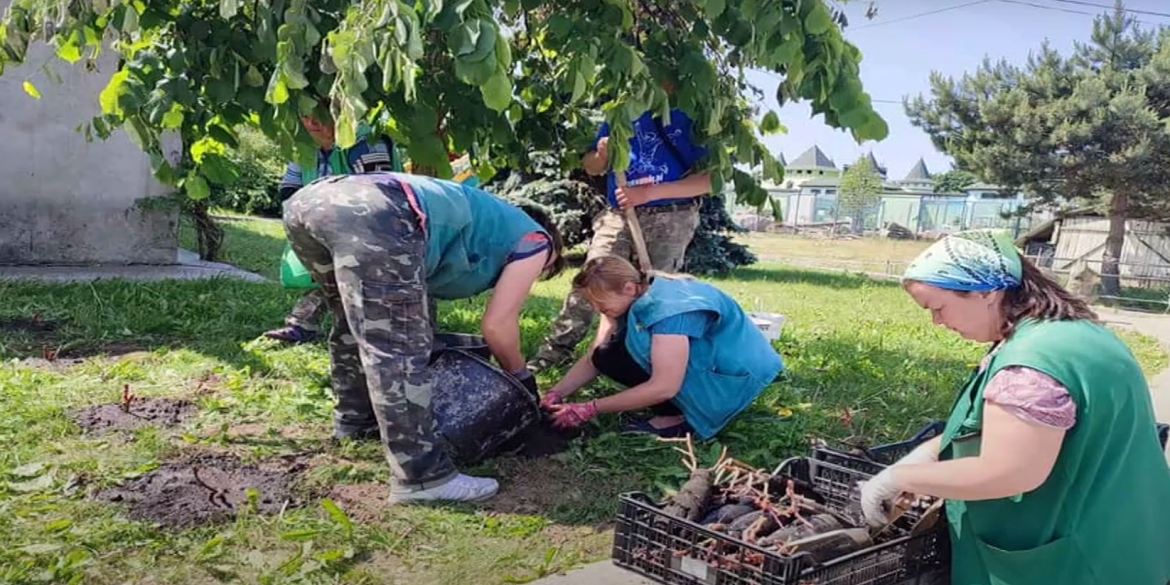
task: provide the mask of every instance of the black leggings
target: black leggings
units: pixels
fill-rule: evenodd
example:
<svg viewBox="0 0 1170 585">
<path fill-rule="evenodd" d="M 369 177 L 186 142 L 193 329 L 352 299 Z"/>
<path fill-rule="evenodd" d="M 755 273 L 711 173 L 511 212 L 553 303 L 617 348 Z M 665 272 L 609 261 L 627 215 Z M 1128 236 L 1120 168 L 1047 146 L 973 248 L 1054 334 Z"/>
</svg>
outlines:
<svg viewBox="0 0 1170 585">
<path fill-rule="evenodd" d="M 647 382 L 651 376 L 635 361 L 625 345 L 625 330 L 624 321 L 614 334 L 595 349 L 591 356 L 591 361 L 594 367 L 605 376 L 626 387 L 632 387 Z M 683 414 L 673 401 L 669 400 L 649 407 L 654 416 L 679 416 Z"/>
</svg>

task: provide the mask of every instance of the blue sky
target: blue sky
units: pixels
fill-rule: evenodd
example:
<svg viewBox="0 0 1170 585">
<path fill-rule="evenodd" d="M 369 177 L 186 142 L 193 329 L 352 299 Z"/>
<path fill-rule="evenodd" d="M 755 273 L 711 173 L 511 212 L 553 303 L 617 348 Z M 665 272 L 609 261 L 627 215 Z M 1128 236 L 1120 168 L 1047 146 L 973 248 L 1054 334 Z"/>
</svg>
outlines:
<svg viewBox="0 0 1170 585">
<path fill-rule="evenodd" d="M 1058 50 L 1067 55 L 1076 40 L 1087 41 L 1092 29 L 1093 15 L 1111 9 L 1113 0 L 877 0 L 878 14 L 872 21 L 863 18 L 868 1 L 854 0 L 844 5 L 850 22 L 844 35 L 862 51 L 861 76 L 864 87 L 875 101 L 875 108 L 889 124 L 890 132 L 886 140 L 858 145 L 848 133 L 828 127 L 820 116 L 812 118 L 806 104 L 790 104 L 777 111 L 789 133 L 764 137 L 765 144 L 791 161 L 815 143 L 840 166 L 871 150 L 888 171 L 891 179 L 903 178 L 920 156 L 933 174 L 950 168 L 950 158 L 935 149 L 925 133 L 910 124 L 901 103 L 904 96 L 929 95 L 929 77 L 933 70 L 956 78 L 977 68 L 985 56 L 1021 64 L 1046 38 Z M 1170 14 L 1170 0 L 1131 0 L 1124 5 L 1145 25 L 1170 24 L 1170 16 L 1144 14 L 1140 11 Z M 766 108 L 775 109 L 776 78 L 763 72 L 753 72 L 748 76 L 766 94 Z"/>
</svg>

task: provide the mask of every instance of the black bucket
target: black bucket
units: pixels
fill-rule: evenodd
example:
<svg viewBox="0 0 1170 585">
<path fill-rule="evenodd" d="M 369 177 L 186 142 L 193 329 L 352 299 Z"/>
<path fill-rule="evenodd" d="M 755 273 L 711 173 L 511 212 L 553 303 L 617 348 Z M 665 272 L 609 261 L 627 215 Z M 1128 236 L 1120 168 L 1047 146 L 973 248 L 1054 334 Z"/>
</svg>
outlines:
<svg viewBox="0 0 1170 585">
<path fill-rule="evenodd" d="M 492 356 L 490 349 L 483 337 L 471 334 L 457 333 L 434 333 L 433 338 L 431 360 L 432 364 L 446 349 L 455 348 L 466 350 L 479 356 L 486 360 L 490 360 Z"/>
<path fill-rule="evenodd" d="M 437 347 L 432 355 L 432 367 L 434 373 L 432 407 L 438 431 L 447 444 L 447 451 L 458 466 L 474 465 L 498 453 L 501 446 L 511 443 L 541 419 L 539 399 L 513 377 L 498 368 L 470 347 L 447 347 L 441 349 Z"/>
</svg>

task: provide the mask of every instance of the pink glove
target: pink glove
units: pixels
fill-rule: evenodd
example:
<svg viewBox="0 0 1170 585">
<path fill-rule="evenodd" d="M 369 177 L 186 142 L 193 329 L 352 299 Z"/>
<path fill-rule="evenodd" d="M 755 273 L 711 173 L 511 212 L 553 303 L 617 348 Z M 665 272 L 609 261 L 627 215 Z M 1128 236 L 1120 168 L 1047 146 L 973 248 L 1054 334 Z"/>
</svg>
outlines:
<svg viewBox="0 0 1170 585">
<path fill-rule="evenodd" d="M 540 403 L 542 407 L 548 408 L 554 405 L 558 405 L 562 402 L 564 397 L 558 393 L 551 390 L 545 394 Z"/>
<path fill-rule="evenodd" d="M 556 428 L 575 428 L 583 424 L 596 417 L 598 412 L 595 400 L 585 403 L 559 404 L 549 406 L 553 414 L 553 423 Z"/>
</svg>

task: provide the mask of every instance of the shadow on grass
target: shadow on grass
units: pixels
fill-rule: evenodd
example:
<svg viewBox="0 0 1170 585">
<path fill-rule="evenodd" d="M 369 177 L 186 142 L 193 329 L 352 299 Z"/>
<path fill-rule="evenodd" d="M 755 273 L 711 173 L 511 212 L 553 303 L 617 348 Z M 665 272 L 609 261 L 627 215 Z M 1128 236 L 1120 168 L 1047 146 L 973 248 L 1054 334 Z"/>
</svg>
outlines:
<svg viewBox="0 0 1170 585">
<path fill-rule="evenodd" d="M 786 337 L 778 345 L 788 370 L 780 381 L 769 388 L 753 407 L 753 412 L 772 415 L 788 409 L 807 426 L 807 439 L 860 437 L 870 445 L 905 440 L 932 420 L 946 418 L 958 391 L 984 350 L 941 331 L 919 334 L 892 329 L 888 332 L 866 335 L 841 332 L 797 338 Z M 804 443 L 788 455 L 797 455 L 808 443 Z"/>
<path fill-rule="evenodd" d="M 322 318 L 322 341 L 293 350 L 262 338 L 263 332 L 278 327 L 305 291 L 283 289 L 278 282 L 255 283 L 229 278 L 215 278 L 210 280 L 146 282 L 106 281 L 72 284 L 0 283 L 0 297 L 6 300 L 0 308 L 0 358 L 74 361 L 93 356 L 115 357 L 133 352 L 186 349 L 259 374 L 272 373 L 277 366 L 294 379 L 307 374 L 301 368 L 309 352 L 327 350 L 326 340 L 333 316 L 327 311 Z M 222 221 L 225 232 L 224 261 L 278 280 L 278 261 L 286 242 L 279 222 Z M 563 300 L 541 284 L 524 308 L 522 327 L 526 345 L 538 345 L 551 323 L 539 316 L 556 314 Z M 440 303 L 441 330 L 476 333 L 489 293 L 472 299 Z M 324 386 L 329 380 L 318 372 L 307 383 Z M 184 228 L 184 240 L 194 240 L 189 226 Z M 279 357 L 280 350 L 288 350 L 296 355 Z"/>
<path fill-rule="evenodd" d="M 855 289 L 869 287 L 885 287 L 892 288 L 900 286 L 897 281 L 872 278 L 860 274 L 781 267 L 774 265 L 762 264 L 739 267 L 727 275 L 710 278 L 716 282 L 730 280 L 745 282 L 774 282 L 778 284 L 803 284 L 841 289 Z"/>
</svg>

